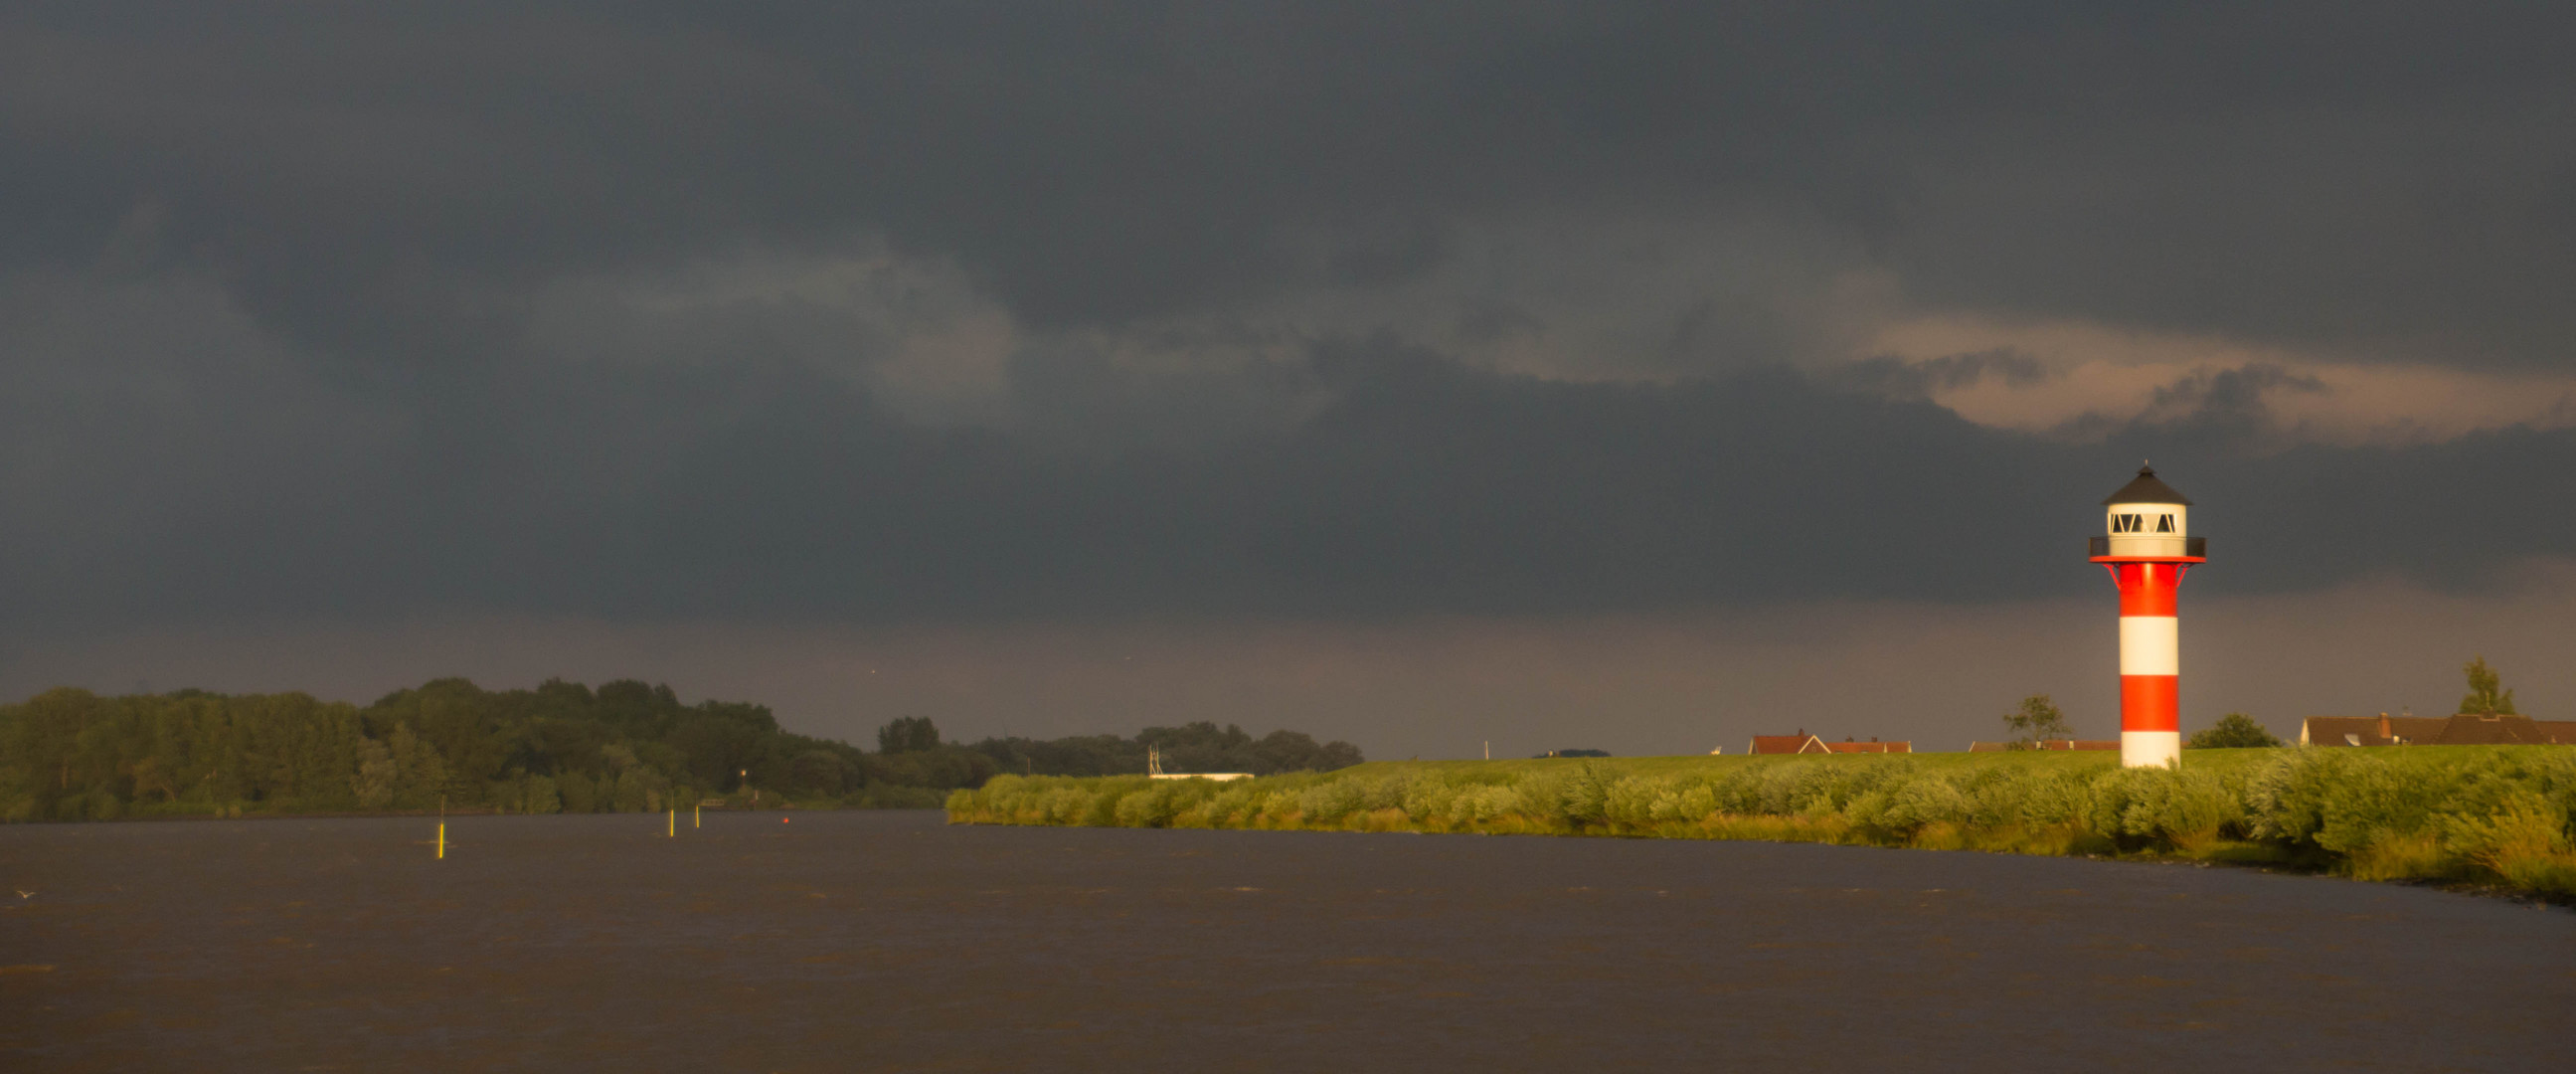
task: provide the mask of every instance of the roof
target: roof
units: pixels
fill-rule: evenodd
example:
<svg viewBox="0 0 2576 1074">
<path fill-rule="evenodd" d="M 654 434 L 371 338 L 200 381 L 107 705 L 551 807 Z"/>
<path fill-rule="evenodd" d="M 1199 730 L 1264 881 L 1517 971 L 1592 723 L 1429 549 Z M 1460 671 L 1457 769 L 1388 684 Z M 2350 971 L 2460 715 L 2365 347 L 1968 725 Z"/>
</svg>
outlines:
<svg viewBox="0 0 2576 1074">
<path fill-rule="evenodd" d="M 2538 721 L 2522 716 L 2487 716 L 2460 714 L 2449 718 L 2437 745 L 2491 744 L 2549 744 L 2554 738 L 2539 726 Z"/>
<path fill-rule="evenodd" d="M 2421 744 L 2438 744 L 2449 721 L 2444 717 L 2345 717 L 2311 716 L 2302 721 L 2301 743 L 2323 746 Z"/>
<path fill-rule="evenodd" d="M 2133 480 L 2102 501 L 2104 505 L 2124 503 L 2166 503 L 2190 506 L 2192 501 L 2157 477 L 2151 467 L 2143 465 Z"/>
<path fill-rule="evenodd" d="M 1747 751 L 1752 754 L 1829 754 L 1874 753 L 1912 753 L 1910 741 L 1878 741 L 1858 742 L 1848 738 L 1841 742 L 1826 742 L 1818 735 L 1802 732 L 1784 735 L 1754 735 Z"/>
<path fill-rule="evenodd" d="M 1756 735 L 1752 737 L 1748 752 L 1754 754 L 1794 754 L 1812 752 L 1829 752 L 1826 746 L 1817 735 L 1802 733 L 1787 735 Z"/>
<path fill-rule="evenodd" d="M 2541 721 L 2522 716 L 2486 716 L 2460 714 L 2447 717 L 2307 717 L 2303 722 L 2301 743 L 2322 746 L 2553 744 L 2576 745 L 2576 721 Z"/>
</svg>

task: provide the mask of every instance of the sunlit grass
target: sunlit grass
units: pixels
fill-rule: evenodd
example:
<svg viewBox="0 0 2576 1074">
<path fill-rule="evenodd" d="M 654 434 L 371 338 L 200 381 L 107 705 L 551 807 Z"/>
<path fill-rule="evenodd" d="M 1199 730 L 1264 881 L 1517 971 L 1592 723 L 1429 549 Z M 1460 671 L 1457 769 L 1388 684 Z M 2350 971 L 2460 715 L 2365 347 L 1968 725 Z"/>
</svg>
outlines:
<svg viewBox="0 0 2576 1074">
<path fill-rule="evenodd" d="M 980 790 L 958 791 L 947 802 L 955 823 L 1647 837 L 1798 842 L 2021 854 L 2127 856 L 2328 870 L 2360 879 L 2489 885 L 2559 899 L 2576 898 L 2576 850 L 2570 850 L 2569 817 L 2576 808 L 2576 750 L 2557 747 L 2413 747 L 2372 750 L 2262 749 L 2190 751 L 2181 769 L 2121 769 L 2110 753 L 2024 753 L 1378 762 L 1333 772 L 1235 781 L 998 777 Z"/>
</svg>

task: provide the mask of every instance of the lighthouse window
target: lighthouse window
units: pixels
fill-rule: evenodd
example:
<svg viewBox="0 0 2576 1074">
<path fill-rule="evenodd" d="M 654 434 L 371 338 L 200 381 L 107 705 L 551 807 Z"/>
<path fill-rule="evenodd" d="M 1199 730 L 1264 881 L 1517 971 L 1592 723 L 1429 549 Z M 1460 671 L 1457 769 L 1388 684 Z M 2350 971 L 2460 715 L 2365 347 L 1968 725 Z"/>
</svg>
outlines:
<svg viewBox="0 0 2576 1074">
<path fill-rule="evenodd" d="M 2163 533 L 2170 533 L 2174 531 L 2173 516 L 2168 514 L 2160 516 L 2156 532 Z"/>
<path fill-rule="evenodd" d="M 2135 533 L 2144 531 L 2143 516 L 2136 514 L 2121 514 L 2113 517 L 2113 533 Z"/>
</svg>

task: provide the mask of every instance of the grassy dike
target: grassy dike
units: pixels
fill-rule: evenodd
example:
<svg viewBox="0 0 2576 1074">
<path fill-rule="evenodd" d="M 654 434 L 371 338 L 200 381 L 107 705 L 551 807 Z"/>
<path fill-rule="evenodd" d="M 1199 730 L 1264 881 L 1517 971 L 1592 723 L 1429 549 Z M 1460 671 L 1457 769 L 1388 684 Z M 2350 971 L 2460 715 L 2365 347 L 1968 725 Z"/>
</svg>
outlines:
<svg viewBox="0 0 2576 1074">
<path fill-rule="evenodd" d="M 2192 750 L 2180 770 L 2121 769 L 2108 753 L 2006 753 L 1807 757 L 1744 756 L 1369 763 L 1342 770 L 1230 781 L 1002 776 L 946 800 L 950 823 L 1741 839 L 2059 855 L 2120 856 L 2268 865 L 2332 872 L 2360 879 L 2481 886 L 2576 902 L 2576 848 L 2570 848 L 2570 814 L 2576 811 L 2576 748 L 2539 746 Z"/>
</svg>

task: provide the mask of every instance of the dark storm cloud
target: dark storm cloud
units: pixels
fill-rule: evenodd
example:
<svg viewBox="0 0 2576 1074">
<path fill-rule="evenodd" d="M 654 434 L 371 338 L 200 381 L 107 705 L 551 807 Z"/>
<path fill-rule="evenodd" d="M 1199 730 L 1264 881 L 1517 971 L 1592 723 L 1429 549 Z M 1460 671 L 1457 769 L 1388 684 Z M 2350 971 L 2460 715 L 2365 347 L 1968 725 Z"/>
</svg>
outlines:
<svg viewBox="0 0 2576 1074">
<path fill-rule="evenodd" d="M 2057 595 L 2099 583 L 2068 565 L 2096 520 L 2091 506 L 2145 453 L 2202 502 L 2196 528 L 2215 537 L 2241 592 L 2318 585 L 2385 568 L 2458 584 L 2518 555 L 2561 552 L 2576 511 L 2559 499 L 2515 495 L 2516 474 L 2576 463 L 2576 432 L 2487 434 L 2433 447 L 2363 451 L 2313 448 L 2249 457 L 2211 448 L 2195 420 L 2234 430 L 2244 415 L 2225 406 L 2086 446 L 1982 429 L 1934 406 L 1826 390 L 1783 372 L 1677 385 L 1579 385 L 1478 372 L 1432 356 L 1353 345 L 1323 350 L 1307 369 L 1330 401 L 1302 424 L 1195 449 L 1091 456 L 1051 452 L 1014 433 L 915 426 L 885 417 L 857 393 L 794 365 L 757 364 L 511 384 L 511 406 L 350 466 L 292 463 L 240 503 L 185 500 L 96 517 L 59 497 L 12 542 L 46 554 L 12 559 L 9 600 L 24 615 L 77 617 L 133 611 L 381 614 L 422 607 L 661 616 L 779 615 L 864 620 L 1155 614 L 1544 614 L 1840 597 L 1983 601 Z"/>
<path fill-rule="evenodd" d="M 2035 3 L 1955 6 L 872 6 L 838 12 L 526 4 L 340 8 L 75 5 L 21 12 L 7 33 L 8 243 L 14 258 L 82 259 L 139 203 L 160 205 L 174 255 L 216 266 L 281 328 L 380 349 L 447 340 L 542 274 L 693 254 L 746 239 L 801 245 L 859 229 L 960 259 L 1030 324 L 1104 323 L 1258 296 L 1284 284 L 1397 278 L 1427 270 L 1455 228 L 1606 206 L 1677 215 L 1720 203 L 1797 216 L 1823 232 L 1864 237 L 1922 296 L 1969 306 L 2528 361 L 2562 357 L 2576 234 L 2570 15 L 2542 6 L 2392 9 L 2333 4 L 2229 8 Z"/>
<path fill-rule="evenodd" d="M 1842 372 L 1844 381 L 1902 398 L 1927 399 L 1937 389 L 1952 389 L 1970 386 L 1992 378 L 2008 385 L 2023 386 L 2044 382 L 2049 374 L 2043 363 L 2030 356 L 2006 347 L 1993 350 L 1940 356 L 1912 363 L 1884 355 L 1849 364 Z M 2180 388 L 2158 397 L 2162 404 Z"/>
<path fill-rule="evenodd" d="M 2208 503 L 2203 524 L 2276 587 L 2393 569 L 2464 580 L 2521 554 L 2566 554 L 2566 507 L 2509 490 L 2570 460 L 2570 433 L 2509 431 L 2402 450 L 2289 447 L 2268 431 L 2262 391 L 2295 384 L 2245 369 L 2179 386 L 2142 420 L 2101 421 L 2086 444 L 1992 431 L 1895 393 L 2039 374 L 2003 356 L 1859 371 L 1865 393 L 1777 370 L 1807 358 L 1757 295 L 1709 297 L 1671 338 L 1666 384 L 1570 383 L 1510 375 L 1345 321 L 1260 343 L 1262 357 L 1209 370 L 1141 374 L 1114 354 L 1185 319 L 1217 333 L 1246 315 L 1456 276 L 1469 297 L 1490 235 L 1750 221 L 1751 263 L 1894 275 L 1909 300 L 1998 315 L 2079 318 L 2466 364 L 2556 363 L 2576 322 L 2567 18 L 2551 10 L 2092 7 L 890 6 L 826 13 L 609 5 L 230 7 L 81 4 L 0 15 L 0 294 L 9 375 L 5 595 L 21 617 L 396 611 L 429 607 L 876 618 L 1166 612 L 1550 612 L 1827 597 L 1996 598 L 2044 592 L 2095 499 L 2145 453 Z M 889 257 L 949 266 L 1024 333 L 997 374 L 1004 419 L 927 423 L 864 374 L 896 360 L 899 334 L 824 302 L 763 299 L 646 316 L 637 281 L 726 258 L 827 261 L 880 243 Z M 1476 311 L 1468 338 L 1544 335 L 1551 325 L 1504 294 Z M 1613 243 L 1558 269 L 1619 281 L 1633 259 Z M 902 285 L 880 298 L 912 317 L 937 287 Z M 1567 372 L 1626 356 L 1567 353 Z"/>
</svg>

